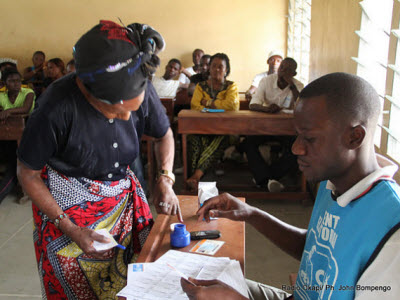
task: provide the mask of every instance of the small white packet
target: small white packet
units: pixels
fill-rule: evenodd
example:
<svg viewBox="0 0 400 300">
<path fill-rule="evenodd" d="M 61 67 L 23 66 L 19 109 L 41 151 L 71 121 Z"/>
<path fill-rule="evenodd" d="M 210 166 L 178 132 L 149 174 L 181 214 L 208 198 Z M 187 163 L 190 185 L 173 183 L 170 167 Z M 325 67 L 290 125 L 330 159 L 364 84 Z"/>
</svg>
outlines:
<svg viewBox="0 0 400 300">
<path fill-rule="evenodd" d="M 101 251 L 110 249 L 118 245 L 118 244 L 113 237 L 108 231 L 106 228 L 101 229 L 96 231 L 95 232 L 104 236 L 110 239 L 112 241 L 108 243 L 101 243 L 97 241 L 93 241 L 93 246 L 97 251 Z"/>
<path fill-rule="evenodd" d="M 199 182 L 198 185 L 198 198 L 199 208 L 202 206 L 205 201 L 215 196 L 218 196 L 218 190 L 216 186 L 216 182 Z"/>
</svg>

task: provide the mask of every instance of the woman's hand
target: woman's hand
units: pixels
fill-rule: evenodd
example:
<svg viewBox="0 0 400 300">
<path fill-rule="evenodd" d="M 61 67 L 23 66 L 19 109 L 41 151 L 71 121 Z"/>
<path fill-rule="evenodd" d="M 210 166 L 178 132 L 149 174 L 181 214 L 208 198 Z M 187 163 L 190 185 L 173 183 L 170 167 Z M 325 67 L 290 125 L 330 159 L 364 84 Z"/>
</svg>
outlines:
<svg viewBox="0 0 400 300">
<path fill-rule="evenodd" d="M 190 282 L 183 278 L 181 278 L 181 285 L 184 292 L 186 293 L 190 300 L 202 300 L 225 299 L 240 300 L 247 299 L 242 295 L 234 289 L 228 285 L 218 280 L 197 280 L 190 277 Z M 194 283 L 195 285 L 191 284 Z"/>
<path fill-rule="evenodd" d="M 169 215 L 177 215 L 179 222 L 184 222 L 182 217 L 178 199 L 174 192 L 172 187 L 173 183 L 171 179 L 165 176 L 160 176 L 156 183 L 153 200 L 157 213 Z"/>
<path fill-rule="evenodd" d="M 206 201 L 202 207 L 197 211 L 198 221 L 204 220 L 205 218 L 206 222 L 210 222 L 210 217 L 215 217 L 226 218 L 237 221 L 246 221 L 250 217 L 252 212 L 254 208 L 227 193 L 223 193 Z"/>
<path fill-rule="evenodd" d="M 208 100 L 203 98 L 200 102 L 201 105 L 205 107 L 207 106 L 207 104 Z"/>
<path fill-rule="evenodd" d="M 97 233 L 93 230 L 85 227 L 80 227 L 74 224 L 69 220 L 68 221 L 69 225 L 60 223 L 60 229 L 75 242 L 80 249 L 86 254 L 98 259 L 102 259 L 106 258 L 109 254 L 110 250 L 98 251 L 93 247 L 93 242 L 96 241 L 102 243 L 108 243 L 110 242 L 109 238 Z"/>
</svg>

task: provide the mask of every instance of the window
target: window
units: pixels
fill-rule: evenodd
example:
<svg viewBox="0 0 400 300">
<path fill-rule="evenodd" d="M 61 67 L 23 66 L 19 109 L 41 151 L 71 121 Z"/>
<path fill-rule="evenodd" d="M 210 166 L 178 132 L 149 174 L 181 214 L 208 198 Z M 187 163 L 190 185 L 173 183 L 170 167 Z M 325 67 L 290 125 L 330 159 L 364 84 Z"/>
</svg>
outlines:
<svg viewBox="0 0 400 300">
<path fill-rule="evenodd" d="M 385 128 L 388 134 L 387 147 L 387 154 L 400 163 L 400 41 L 399 43 L 400 35 L 400 29 L 399 31 L 400 24 L 398 23 L 397 29 L 393 29 L 392 33 L 396 38 L 396 47 L 395 64 L 389 64 L 389 71 L 393 73 L 393 83 L 390 92 L 388 88 L 388 94 L 386 98 L 389 102 L 390 108 L 390 112 L 388 128 Z"/>
<path fill-rule="evenodd" d="M 289 0 L 288 17 L 288 39 L 287 56 L 295 59 L 298 65 L 297 72 L 297 77 L 303 84 L 307 84 L 309 79 L 309 67 L 310 39 L 311 17 L 311 0 Z"/>
<path fill-rule="evenodd" d="M 392 0 L 362 0 L 360 4 L 362 11 L 360 30 L 355 32 L 359 37 L 359 48 L 358 57 L 351 58 L 357 62 L 357 74 L 367 80 L 376 90 L 380 96 L 382 108 L 382 114 L 378 124 L 375 137 L 375 145 L 379 148 L 381 153 L 389 156 L 400 163 L 400 64 L 399 23 L 397 19 L 397 28 L 392 28 L 392 16 L 395 16 L 393 8 L 399 5 Z M 393 50 L 397 48 L 396 53 Z M 392 56 L 392 62 L 389 60 Z"/>
</svg>

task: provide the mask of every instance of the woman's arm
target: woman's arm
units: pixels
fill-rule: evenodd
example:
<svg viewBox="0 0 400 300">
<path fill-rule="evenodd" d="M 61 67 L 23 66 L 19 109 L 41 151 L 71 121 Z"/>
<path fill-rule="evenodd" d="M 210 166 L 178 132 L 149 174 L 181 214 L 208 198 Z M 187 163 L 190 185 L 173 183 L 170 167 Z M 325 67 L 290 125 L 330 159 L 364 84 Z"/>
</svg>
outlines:
<svg viewBox="0 0 400 300">
<path fill-rule="evenodd" d="M 240 103 L 239 102 L 239 97 L 238 88 L 236 84 L 237 83 L 232 83 L 232 84 L 228 86 L 227 90 L 225 92 L 224 98 L 220 99 L 219 98 L 220 95 L 223 91 L 217 96 L 217 100 L 214 101 L 211 107 L 213 108 L 224 109 L 230 111 L 238 111 Z"/>
<path fill-rule="evenodd" d="M 32 170 L 18 160 L 17 169 L 17 173 L 19 181 L 24 190 L 29 196 L 34 204 L 51 220 L 55 219 L 59 216 L 64 213 L 60 206 L 57 203 L 40 177 L 41 171 L 39 170 Z M 97 258 L 104 258 L 106 251 L 97 251 L 92 245 L 95 240 L 103 243 L 108 242 L 108 239 L 88 228 L 80 227 L 76 225 L 68 218 L 65 218 L 60 221 L 60 230 L 73 240 L 82 250 L 85 253 Z"/>
<path fill-rule="evenodd" d="M 180 222 L 184 222 L 180 213 L 179 202 L 172 187 L 174 183 L 169 177 L 165 176 L 159 176 L 156 183 L 153 201 L 156 209 L 158 213 L 177 215 Z M 164 136 L 160 139 L 156 139 L 155 146 L 155 153 L 157 164 L 159 170 L 166 170 L 172 172 L 173 168 L 174 156 L 175 151 L 173 134 L 171 128 L 169 128 Z M 170 206 L 161 206 L 159 205 L 161 202 Z"/>
<path fill-rule="evenodd" d="M 10 115 L 17 114 L 28 114 L 32 106 L 34 98 L 34 94 L 33 92 L 26 95 L 26 97 L 24 103 L 22 107 L 13 108 L 5 110 L 0 109 L 0 120 L 4 120 L 8 118 Z"/>
<path fill-rule="evenodd" d="M 206 106 L 202 105 L 201 101 L 204 100 L 205 96 L 199 84 L 197 84 L 195 88 L 191 102 L 191 109 L 194 110 L 201 110 Z"/>
</svg>

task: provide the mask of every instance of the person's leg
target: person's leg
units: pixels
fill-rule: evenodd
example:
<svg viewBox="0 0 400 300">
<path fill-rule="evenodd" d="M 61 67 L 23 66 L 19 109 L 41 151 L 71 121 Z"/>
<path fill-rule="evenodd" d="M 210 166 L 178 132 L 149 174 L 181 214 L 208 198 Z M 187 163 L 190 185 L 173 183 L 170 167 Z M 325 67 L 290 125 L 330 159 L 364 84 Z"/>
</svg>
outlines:
<svg viewBox="0 0 400 300">
<path fill-rule="evenodd" d="M 276 137 L 283 148 L 282 155 L 278 160 L 273 162 L 269 167 L 269 171 L 272 178 L 278 180 L 284 176 L 292 169 L 297 167 L 297 159 L 295 155 L 291 151 L 291 147 L 294 141 L 293 137 L 284 136 Z"/>
<path fill-rule="evenodd" d="M 207 145 L 202 152 L 199 159 L 198 164 L 198 168 L 205 173 L 207 169 L 215 168 L 218 161 L 222 159 L 225 150 L 229 145 L 229 136 L 206 136 L 208 140 Z"/>
<path fill-rule="evenodd" d="M 247 279 L 246 278 L 246 283 L 248 288 L 249 298 L 251 300 L 282 300 L 286 299 L 291 296 L 290 294 L 284 291 L 277 288 L 260 283 Z"/>
<path fill-rule="evenodd" d="M 247 136 L 244 146 L 244 149 L 247 157 L 249 168 L 255 180 L 257 185 L 266 185 L 268 179 L 271 178 L 271 173 L 270 173 L 268 164 L 264 160 L 260 153 L 259 148 L 260 145 L 268 141 L 269 141 L 270 137 L 266 136 Z"/>
<path fill-rule="evenodd" d="M 198 186 L 198 182 L 204 173 L 198 168 L 198 161 L 203 150 L 203 145 L 204 141 L 201 135 L 190 135 L 187 137 L 188 145 L 188 160 L 190 163 L 190 167 L 187 173 L 191 174 L 189 178 L 185 181 L 191 191 L 196 191 Z"/>
<path fill-rule="evenodd" d="M 6 168 L 3 175 L 0 179 L 0 204 L 4 198 L 10 193 L 17 183 L 16 170 L 16 155 L 17 143 L 14 141 L 1 141 L 1 159 Z"/>
</svg>

